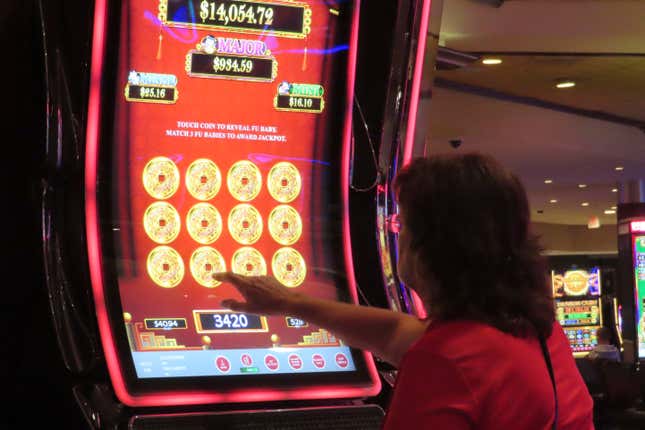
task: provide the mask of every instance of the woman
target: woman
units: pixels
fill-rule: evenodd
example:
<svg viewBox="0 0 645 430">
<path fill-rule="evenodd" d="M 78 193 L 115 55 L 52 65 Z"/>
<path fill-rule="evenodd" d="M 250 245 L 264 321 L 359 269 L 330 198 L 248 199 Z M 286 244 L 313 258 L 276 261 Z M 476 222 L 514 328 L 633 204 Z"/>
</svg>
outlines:
<svg viewBox="0 0 645 430">
<path fill-rule="evenodd" d="M 384 425 L 385 429 L 552 429 L 555 421 L 559 430 L 593 430 L 592 400 L 578 371 L 562 329 L 554 320 L 554 308 L 545 268 L 536 239 L 529 232 L 530 213 L 525 191 L 519 180 L 490 157 L 478 154 L 443 155 L 417 159 L 401 170 L 394 185 L 401 215 L 388 221 L 399 230 L 398 275 L 423 301 L 429 316 L 427 322 L 398 312 L 324 300 L 302 295 L 283 287 L 271 277 L 249 278 L 229 273 L 215 275 L 216 279 L 233 283 L 245 298 L 245 302 L 226 300 L 223 305 L 237 311 L 265 314 L 289 314 L 326 328 L 352 346 L 368 350 L 400 368 Z M 552 364 L 557 401 L 548 367 L 547 360 Z"/>
</svg>

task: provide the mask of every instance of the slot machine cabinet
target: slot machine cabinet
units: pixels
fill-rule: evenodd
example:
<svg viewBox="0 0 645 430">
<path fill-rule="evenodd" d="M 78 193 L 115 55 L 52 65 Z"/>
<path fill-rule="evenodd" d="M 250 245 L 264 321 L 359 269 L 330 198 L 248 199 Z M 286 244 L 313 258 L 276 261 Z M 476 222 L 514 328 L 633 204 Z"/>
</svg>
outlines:
<svg viewBox="0 0 645 430">
<path fill-rule="evenodd" d="M 359 303 L 356 280 L 366 270 L 355 244 L 362 241 L 349 222 L 360 214 L 350 214 L 350 177 L 356 158 L 352 129 L 354 87 L 361 78 L 356 63 L 362 14 L 374 7 L 363 2 L 150 0 L 136 2 L 97 0 L 92 7 L 79 5 L 78 17 L 88 32 L 87 43 L 71 49 L 82 61 L 70 67 L 67 50 L 77 40 L 60 40 L 55 22 L 64 14 L 53 5 L 41 3 L 49 52 L 57 52 L 56 68 L 48 68 L 48 101 L 53 120 L 48 129 L 48 187 L 43 200 L 48 289 L 59 294 L 50 303 L 66 368 L 83 382 L 73 390 L 80 407 L 94 428 L 117 423 L 135 428 L 172 422 L 214 426 L 241 420 L 288 421 L 295 424 L 328 421 L 331 429 L 355 419 L 376 425 L 384 410 L 365 400 L 380 394 L 382 385 L 372 355 L 352 349 L 325 330 L 298 319 L 235 313 L 220 307 L 221 299 L 237 296 L 232 287 L 214 282 L 209 274 L 227 269 L 246 274 L 272 274 L 288 287 L 324 297 Z M 390 29 L 407 41 L 395 56 L 386 51 L 390 88 L 403 88 L 406 99 L 395 121 L 400 121 L 415 104 L 414 79 L 403 73 L 391 74 L 418 61 L 416 32 L 424 37 L 430 1 L 400 1 L 395 6 L 396 24 Z M 366 102 L 394 103 L 387 96 L 374 90 Z M 69 87 L 88 96 L 85 102 L 70 103 Z"/>
<path fill-rule="evenodd" d="M 643 324 L 645 312 L 645 203 L 627 203 L 618 205 L 618 258 L 617 311 L 624 351 L 624 361 L 639 364 L 645 357 L 645 325 Z"/>
<path fill-rule="evenodd" d="M 601 266 L 580 266 L 575 265 L 564 268 L 555 268 L 551 270 L 551 278 L 557 319 L 561 325 L 569 341 L 574 357 L 578 358 L 583 357 L 591 351 L 597 343 L 596 330 L 603 325 L 603 310 Z"/>
<path fill-rule="evenodd" d="M 553 255 L 548 257 L 549 273 L 552 284 L 556 307 L 556 314 L 571 344 L 572 349 L 576 358 L 583 358 L 595 343 L 595 332 L 598 327 L 603 326 L 609 327 L 612 331 L 612 342 L 616 344 L 618 348 L 622 348 L 622 339 L 619 327 L 619 318 L 617 292 L 617 266 L 618 258 L 617 254 L 599 254 L 579 255 Z M 565 292 L 564 285 L 567 278 L 572 279 L 575 286 L 576 276 L 582 281 L 587 278 L 587 291 L 583 294 L 572 295 Z M 584 345 L 586 339 L 588 345 Z"/>
</svg>

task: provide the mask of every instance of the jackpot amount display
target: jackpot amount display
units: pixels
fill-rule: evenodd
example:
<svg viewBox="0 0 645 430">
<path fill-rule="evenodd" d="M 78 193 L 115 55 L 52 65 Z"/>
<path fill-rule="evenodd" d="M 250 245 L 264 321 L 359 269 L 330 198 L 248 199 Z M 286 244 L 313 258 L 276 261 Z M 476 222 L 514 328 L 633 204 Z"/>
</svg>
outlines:
<svg viewBox="0 0 645 430">
<path fill-rule="evenodd" d="M 349 111 L 348 60 L 351 1 L 331 6 L 323 1 L 258 1 L 144 0 L 127 3 L 122 18 L 117 80 L 120 87 L 115 105 L 115 142 L 112 153 L 114 216 L 113 245 L 118 266 L 118 283 L 125 328 L 137 375 L 141 378 L 307 372 L 339 372 L 356 370 L 351 350 L 332 333 L 297 318 L 246 314 L 223 309 L 221 300 L 242 298 L 232 286 L 215 281 L 211 274 L 226 271 L 252 276 L 272 275 L 284 286 L 325 298 L 342 299 L 350 287 L 344 260 L 337 250 L 344 249 L 341 185 L 344 121 Z"/>
</svg>

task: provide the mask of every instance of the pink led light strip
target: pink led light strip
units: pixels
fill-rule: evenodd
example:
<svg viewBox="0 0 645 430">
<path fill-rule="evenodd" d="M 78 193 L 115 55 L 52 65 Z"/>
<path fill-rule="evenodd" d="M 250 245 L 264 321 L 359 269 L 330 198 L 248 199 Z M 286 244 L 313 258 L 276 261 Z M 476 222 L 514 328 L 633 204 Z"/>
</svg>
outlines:
<svg viewBox="0 0 645 430">
<path fill-rule="evenodd" d="M 420 89 L 422 78 L 427 35 L 431 4 L 432 0 L 425 0 L 422 8 L 422 12 L 413 77 L 410 98 L 410 104 L 408 114 L 408 119 L 405 142 L 403 150 L 402 165 L 406 165 L 411 161 L 414 144 L 414 140 Z M 411 291 L 412 299 L 420 317 L 427 318 L 427 313 L 421 300 L 415 292 Z"/>
<path fill-rule="evenodd" d="M 407 164 L 411 160 L 414 143 L 414 132 L 416 125 L 416 121 L 418 106 L 420 89 L 422 78 L 428 27 L 432 0 L 425 0 L 422 7 L 422 14 L 420 26 L 415 63 L 410 98 L 410 104 L 408 114 L 408 119 L 404 149 L 403 154 L 403 165 Z"/>
</svg>

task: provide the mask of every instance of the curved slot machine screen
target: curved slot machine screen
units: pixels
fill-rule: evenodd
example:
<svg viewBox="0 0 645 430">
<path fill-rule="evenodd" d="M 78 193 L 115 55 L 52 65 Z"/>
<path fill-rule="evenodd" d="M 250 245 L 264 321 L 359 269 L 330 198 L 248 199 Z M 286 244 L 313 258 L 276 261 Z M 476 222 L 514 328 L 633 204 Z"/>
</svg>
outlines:
<svg viewBox="0 0 645 430">
<path fill-rule="evenodd" d="M 230 311 L 221 306 L 221 300 L 242 297 L 231 285 L 213 280 L 212 273 L 227 271 L 248 275 L 271 275 L 288 288 L 324 298 L 356 302 L 347 216 L 349 152 L 359 2 L 345 1 L 225 0 L 125 0 L 117 9 L 105 9 L 118 26 L 106 40 L 106 55 L 99 72 L 94 61 L 93 73 L 105 82 L 101 94 L 102 130 L 94 141 L 88 131 L 88 167 L 97 166 L 96 190 L 88 189 L 89 204 L 96 200 L 96 216 L 88 210 L 88 233 L 97 313 L 110 374 L 120 399 L 129 405 L 184 404 L 218 401 L 230 402 L 308 398 L 356 397 L 377 394 L 380 386 L 370 354 L 352 349 L 331 332 L 294 317 L 256 315 Z"/>
</svg>

